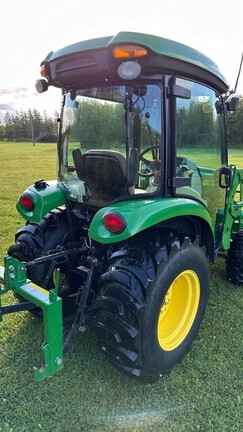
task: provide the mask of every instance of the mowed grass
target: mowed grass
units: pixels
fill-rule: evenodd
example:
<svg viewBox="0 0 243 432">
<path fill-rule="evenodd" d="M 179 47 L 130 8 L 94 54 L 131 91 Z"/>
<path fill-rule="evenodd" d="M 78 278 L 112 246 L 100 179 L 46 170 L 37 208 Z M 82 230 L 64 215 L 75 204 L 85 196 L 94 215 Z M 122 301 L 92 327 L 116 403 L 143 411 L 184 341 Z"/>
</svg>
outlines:
<svg viewBox="0 0 243 432">
<path fill-rule="evenodd" d="M 90 328 L 83 334 L 78 334 L 70 349 L 65 356 L 65 367 L 60 373 L 48 380 L 38 383 L 33 380 L 32 365 L 40 366 L 40 346 L 42 342 L 42 324 L 40 320 L 26 312 L 5 316 L 0 326 L 0 432 L 34 432 L 38 431 L 53 432 L 122 432 L 187 432 L 191 431 L 214 432 L 241 432 L 243 423 L 243 326 L 242 322 L 243 288 L 232 285 L 227 281 L 225 273 L 225 262 L 220 258 L 211 268 L 210 296 L 206 315 L 197 338 L 194 342 L 190 352 L 179 365 L 154 385 L 143 385 L 122 374 L 111 366 L 98 348 L 96 336 Z M 56 149 L 54 144 L 38 144 L 34 147 L 30 144 L 20 143 L 0 143 L 0 245 L 1 265 L 9 245 L 14 241 L 15 231 L 25 223 L 15 210 L 15 202 L 20 193 L 37 178 L 53 179 L 56 175 Z M 231 162 L 243 167 L 243 155 L 239 153 L 231 155 Z M 12 293 L 3 296 L 4 305 L 13 301 Z"/>
</svg>

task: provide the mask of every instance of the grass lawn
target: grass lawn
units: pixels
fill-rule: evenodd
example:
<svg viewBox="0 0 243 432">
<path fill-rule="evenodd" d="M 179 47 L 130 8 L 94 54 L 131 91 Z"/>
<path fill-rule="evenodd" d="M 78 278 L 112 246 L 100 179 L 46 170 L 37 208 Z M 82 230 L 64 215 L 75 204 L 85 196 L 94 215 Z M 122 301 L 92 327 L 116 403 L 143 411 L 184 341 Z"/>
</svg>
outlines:
<svg viewBox="0 0 243 432">
<path fill-rule="evenodd" d="M 194 342 L 191 350 L 181 363 L 154 385 L 143 385 L 122 374 L 111 366 L 98 348 L 96 336 L 90 328 L 85 334 L 78 334 L 72 346 L 65 356 L 65 368 L 51 379 L 38 383 L 33 380 L 32 366 L 39 363 L 40 346 L 42 342 L 42 324 L 40 320 L 26 312 L 5 316 L 0 326 L 0 432 L 71 432 L 187 432 L 191 431 L 214 432 L 241 432 L 243 428 L 243 328 L 242 320 L 243 288 L 232 285 L 226 280 L 224 260 L 219 259 L 211 268 L 210 296 L 206 315 L 197 338 Z M 16 199 L 25 188 L 39 178 L 52 179 L 56 178 L 56 148 L 54 144 L 28 144 L 0 143 L 0 254 L 1 266 L 9 244 L 13 244 L 15 231 L 25 223 L 15 210 Z M 243 154 L 231 152 L 230 162 L 243 167 Z M 2 297 L 4 305 L 13 301 L 12 294 L 10 293 Z"/>
</svg>

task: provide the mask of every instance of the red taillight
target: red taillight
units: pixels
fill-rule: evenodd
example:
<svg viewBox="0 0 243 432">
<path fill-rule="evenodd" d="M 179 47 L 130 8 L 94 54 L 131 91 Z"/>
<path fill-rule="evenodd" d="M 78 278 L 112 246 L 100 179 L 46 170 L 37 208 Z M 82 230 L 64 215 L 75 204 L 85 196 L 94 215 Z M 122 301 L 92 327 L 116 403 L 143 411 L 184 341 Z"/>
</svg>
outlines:
<svg viewBox="0 0 243 432">
<path fill-rule="evenodd" d="M 119 234 L 123 232 L 126 226 L 126 222 L 123 217 L 123 216 L 118 213 L 114 212 L 107 212 L 103 217 L 103 223 L 105 228 L 110 232 Z"/>
<path fill-rule="evenodd" d="M 35 205 L 35 203 L 33 199 L 30 195 L 26 194 L 24 194 L 19 198 L 19 202 L 22 208 L 29 211 L 34 209 Z"/>
</svg>

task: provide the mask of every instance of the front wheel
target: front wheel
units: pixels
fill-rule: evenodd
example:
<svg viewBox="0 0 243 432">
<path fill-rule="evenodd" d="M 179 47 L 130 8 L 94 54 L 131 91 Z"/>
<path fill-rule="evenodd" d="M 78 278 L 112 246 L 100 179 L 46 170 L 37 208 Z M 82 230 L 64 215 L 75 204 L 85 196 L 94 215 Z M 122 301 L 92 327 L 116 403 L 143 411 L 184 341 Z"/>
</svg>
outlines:
<svg viewBox="0 0 243 432">
<path fill-rule="evenodd" d="M 179 362 L 189 350 L 191 345 L 197 334 L 205 312 L 208 295 L 209 275 L 209 267 L 204 251 L 196 242 L 192 244 L 189 240 L 185 240 L 181 243 L 177 241 L 170 246 L 165 244 L 159 251 L 155 252 L 155 248 L 148 252 L 149 248 L 143 251 L 131 248 L 127 250 L 127 256 L 117 260 L 101 279 L 101 290 L 96 302 L 97 310 L 97 325 L 100 335 L 102 348 L 115 366 L 144 382 L 153 382 Z M 157 264 L 158 255 L 162 257 L 161 261 Z"/>
<path fill-rule="evenodd" d="M 226 271 L 228 278 L 233 284 L 242 285 L 243 285 L 243 230 L 240 230 L 234 235 L 227 258 L 226 263 Z"/>
</svg>

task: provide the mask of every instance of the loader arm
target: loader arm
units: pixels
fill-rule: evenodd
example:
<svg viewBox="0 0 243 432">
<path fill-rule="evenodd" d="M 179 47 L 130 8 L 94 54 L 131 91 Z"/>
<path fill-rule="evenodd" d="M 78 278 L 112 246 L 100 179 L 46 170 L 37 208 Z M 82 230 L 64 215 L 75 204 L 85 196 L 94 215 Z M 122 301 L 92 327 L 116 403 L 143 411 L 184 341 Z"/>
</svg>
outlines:
<svg viewBox="0 0 243 432">
<path fill-rule="evenodd" d="M 220 218 L 224 225 L 223 232 L 221 248 L 224 251 L 229 250 L 232 237 L 232 233 L 236 232 L 243 228 L 243 169 L 237 169 L 235 165 L 230 165 L 229 170 L 230 174 L 229 185 L 225 184 L 226 192 L 225 208 L 218 211 L 218 215 L 222 214 L 224 219 Z M 223 176 L 225 174 L 223 170 L 222 172 Z"/>
</svg>

